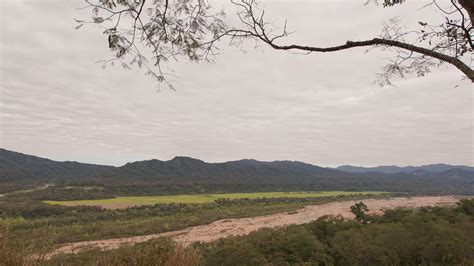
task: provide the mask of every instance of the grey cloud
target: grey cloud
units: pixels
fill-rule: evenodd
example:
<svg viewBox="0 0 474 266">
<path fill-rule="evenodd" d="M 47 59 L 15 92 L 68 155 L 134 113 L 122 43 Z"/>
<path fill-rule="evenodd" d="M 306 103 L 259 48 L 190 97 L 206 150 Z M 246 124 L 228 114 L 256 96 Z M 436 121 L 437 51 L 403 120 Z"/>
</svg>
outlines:
<svg viewBox="0 0 474 266">
<path fill-rule="evenodd" d="M 177 155 L 187 155 L 210 161 L 221 161 L 245 158 L 268 160 L 284 159 L 299 160 L 326 166 L 350 163 L 364 165 L 397 164 L 405 165 L 442 162 L 473 165 L 473 98 L 472 85 L 461 81 L 459 72 L 449 67 L 442 67 L 424 78 L 410 78 L 396 81 L 397 87 L 381 88 L 373 85 L 375 74 L 385 62 L 386 53 L 374 50 L 367 53 L 362 49 L 332 54 L 301 55 L 276 51 L 261 47 L 256 52 L 249 43 L 245 54 L 235 47 L 226 47 L 225 41 L 215 64 L 191 64 L 176 61 L 169 66 L 177 73 L 176 93 L 164 89 L 157 93 L 155 84 L 138 70 L 126 71 L 116 67 L 103 70 L 96 61 L 111 56 L 99 29 L 87 27 L 75 32 L 73 17 L 88 15 L 76 9 L 83 1 L 9 1 L 2 1 L 0 109 L 0 145 L 6 148 L 62 160 L 75 160 L 119 165 L 131 160 L 155 158 L 168 159 Z M 400 13 L 405 24 L 417 22 L 417 4 L 404 7 L 400 11 L 372 6 L 364 7 L 356 0 L 347 9 L 347 1 L 331 1 L 273 2 L 264 3 L 277 22 L 288 18 L 290 28 L 298 31 L 289 37 L 288 42 L 328 45 L 340 43 L 352 38 L 360 39 L 378 34 L 383 20 Z M 342 20 L 331 14 L 331 10 L 352 21 Z"/>
</svg>

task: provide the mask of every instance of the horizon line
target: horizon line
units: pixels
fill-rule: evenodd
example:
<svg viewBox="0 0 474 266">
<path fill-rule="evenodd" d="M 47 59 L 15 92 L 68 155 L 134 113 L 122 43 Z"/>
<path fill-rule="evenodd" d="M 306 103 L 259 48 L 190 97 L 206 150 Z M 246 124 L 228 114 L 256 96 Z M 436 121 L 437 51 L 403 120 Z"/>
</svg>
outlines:
<svg viewBox="0 0 474 266">
<path fill-rule="evenodd" d="M 57 162 L 69 162 L 102 166 L 117 167 L 121 167 L 127 164 L 132 163 L 155 160 L 163 162 L 168 162 L 173 160 L 177 158 L 187 158 L 201 161 L 205 163 L 211 164 L 215 164 L 232 162 L 245 161 L 243 160 L 255 161 L 264 163 L 279 162 L 295 162 L 302 163 L 323 168 L 336 169 L 340 167 L 347 166 L 358 168 L 367 168 L 390 167 L 397 167 L 401 168 L 412 167 L 419 167 L 437 165 L 459 166 L 464 167 L 470 167 L 474 168 L 474 165 L 456 164 L 451 164 L 440 162 L 434 163 L 430 163 L 419 165 L 405 165 L 387 164 L 372 166 L 364 166 L 352 164 L 344 163 L 346 164 L 340 164 L 334 167 L 327 166 L 323 166 L 318 164 L 308 163 L 303 161 L 283 159 L 275 160 L 260 160 L 252 158 L 244 158 L 231 160 L 221 161 L 205 161 L 201 159 L 188 156 L 180 155 L 176 155 L 172 158 L 168 160 L 164 160 L 155 158 L 146 159 L 142 159 L 134 161 L 127 161 L 126 163 L 119 165 L 107 164 L 103 164 L 91 162 L 78 161 L 74 160 L 66 160 L 52 159 L 50 158 L 12 150 L 0 147 L 0 150 L 3 150 L 20 154 L 49 160 Z"/>
</svg>

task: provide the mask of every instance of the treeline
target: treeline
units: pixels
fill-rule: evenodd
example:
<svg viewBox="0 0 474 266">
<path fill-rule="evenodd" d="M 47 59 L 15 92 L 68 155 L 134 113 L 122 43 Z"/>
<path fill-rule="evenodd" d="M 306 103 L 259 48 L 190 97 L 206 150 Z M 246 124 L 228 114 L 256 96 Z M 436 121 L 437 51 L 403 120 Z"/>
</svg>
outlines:
<svg viewBox="0 0 474 266">
<path fill-rule="evenodd" d="M 9 193 L 3 196 L 0 200 L 9 201 L 33 201 L 56 200 L 78 200 L 101 199 L 112 198 L 119 195 L 119 194 L 110 189 L 98 187 L 66 186 L 58 186 L 54 185 L 43 189 L 39 189 L 27 192 L 21 192 Z"/>
<path fill-rule="evenodd" d="M 0 181 L 0 194 L 21 190 L 32 189 L 48 184 L 54 184 L 54 186 L 47 189 L 22 194 L 22 196 L 38 200 L 69 200 L 90 199 L 111 198 L 117 196 L 140 196 L 184 194 L 262 192 L 287 191 L 332 191 L 336 190 L 349 191 L 382 191 L 429 195 L 446 195 L 450 194 L 463 195 L 474 195 L 474 171 L 459 179 L 450 176 L 442 177 L 433 177 L 429 176 L 424 178 L 401 176 L 363 176 L 351 178 L 314 178 L 313 183 L 259 183 L 255 182 L 243 183 L 203 183 L 195 182 L 179 183 L 161 182 L 157 180 L 149 179 L 141 180 L 137 177 L 117 179 L 111 178 L 78 179 L 65 180 L 57 179 L 37 180 L 33 179 L 12 181 Z M 83 190 L 82 186 L 99 188 L 101 189 Z"/>
<path fill-rule="evenodd" d="M 274 192 L 281 191 L 285 192 L 306 191 L 329 191 L 328 186 L 322 186 L 314 184 L 245 184 L 146 184 L 116 185 L 107 185 L 95 182 L 82 182 L 78 183 L 59 184 L 47 188 L 26 193 L 14 193 L 4 197 L 15 201 L 32 200 L 40 201 L 47 200 L 77 200 L 98 199 L 113 198 L 119 196 L 149 196 L 166 195 L 189 194 L 224 193 L 261 192 Z M 428 189 L 432 192 L 427 192 L 422 189 L 411 189 L 410 192 L 396 192 L 404 190 L 395 186 L 381 191 L 389 191 L 396 195 L 442 195 L 449 194 L 451 190 L 441 188 L 437 189 Z M 456 189 L 457 192 L 465 191 L 461 194 L 469 195 L 474 193 L 467 187 Z M 340 189 L 344 191 L 366 191 L 371 189 L 361 188 L 359 190 L 347 189 Z"/>
<path fill-rule="evenodd" d="M 314 204 L 321 204 L 339 201 L 354 199 L 359 199 L 372 198 L 370 199 L 390 198 L 400 196 L 406 196 L 406 194 L 399 194 L 395 193 L 385 194 L 369 194 L 355 193 L 351 195 L 323 196 L 325 197 L 302 197 L 294 198 L 290 197 L 266 198 L 267 197 L 259 198 L 244 198 L 234 199 L 222 198 L 215 200 L 213 204 L 221 206 L 242 206 L 260 204 L 294 204 L 296 203 L 305 205 Z"/>
<path fill-rule="evenodd" d="M 167 265 L 472 265 L 474 261 L 474 200 L 462 200 L 457 208 L 443 207 L 428 207 L 417 210 L 398 209 L 386 211 L 383 216 L 370 216 L 367 223 L 345 220 L 339 217 L 326 216 L 306 225 L 296 225 L 275 229 L 262 229 L 245 236 L 228 237 L 208 244 L 195 244 L 185 249 L 177 246 L 167 239 L 158 239 L 132 246 L 123 246 L 119 249 L 110 251 L 91 250 L 74 255 L 62 255 L 43 263 L 49 265 L 115 265 L 123 264 L 132 265 L 149 265 L 166 260 Z M 176 258 L 176 264 L 169 260 L 172 253 Z"/>
</svg>

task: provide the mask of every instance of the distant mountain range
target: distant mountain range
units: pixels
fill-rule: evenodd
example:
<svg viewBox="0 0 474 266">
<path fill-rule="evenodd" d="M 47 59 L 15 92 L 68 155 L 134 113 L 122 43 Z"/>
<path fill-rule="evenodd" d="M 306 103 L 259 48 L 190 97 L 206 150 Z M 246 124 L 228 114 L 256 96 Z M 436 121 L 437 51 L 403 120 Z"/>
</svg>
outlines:
<svg viewBox="0 0 474 266">
<path fill-rule="evenodd" d="M 335 169 L 347 172 L 356 173 L 362 173 L 375 172 L 391 174 L 404 172 L 408 173 L 418 171 L 425 171 L 431 173 L 439 173 L 450 170 L 455 169 L 459 169 L 467 171 L 474 171 L 474 167 L 459 165 L 437 164 L 428 164 L 430 165 L 416 166 L 408 166 L 402 167 L 393 165 L 389 166 L 365 167 L 346 165 L 340 166 Z"/>
<path fill-rule="evenodd" d="M 6 150 L 0 148 L 0 193 L 49 182 L 68 184 L 90 184 L 117 189 L 121 191 L 152 191 L 172 187 L 179 187 L 183 186 L 195 188 L 237 190 L 242 188 L 256 190 L 268 188 L 275 189 L 320 190 L 369 190 L 402 191 L 436 193 L 449 193 L 474 194 L 474 171 L 472 167 L 463 166 L 433 165 L 409 168 L 395 167 L 366 168 L 349 166 L 342 166 L 336 169 L 325 168 L 296 161 L 284 161 L 264 162 L 253 160 L 242 160 L 219 163 L 208 163 L 200 160 L 187 157 L 176 157 L 169 161 L 151 160 L 128 163 L 120 167 L 86 164 L 75 162 L 59 162 Z"/>
</svg>

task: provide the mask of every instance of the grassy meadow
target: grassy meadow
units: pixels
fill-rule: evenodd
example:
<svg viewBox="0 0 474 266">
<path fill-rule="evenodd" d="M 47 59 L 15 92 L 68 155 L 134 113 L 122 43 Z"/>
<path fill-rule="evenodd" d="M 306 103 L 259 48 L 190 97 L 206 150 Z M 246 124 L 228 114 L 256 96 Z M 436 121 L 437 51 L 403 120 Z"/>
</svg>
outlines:
<svg viewBox="0 0 474 266">
<path fill-rule="evenodd" d="M 120 207 L 146 205 L 163 204 L 174 204 L 178 203 L 191 204 L 199 204 L 210 203 L 220 199 L 228 199 L 232 200 L 239 199 L 250 199 L 273 198 L 309 198 L 328 197 L 339 196 L 362 195 L 380 195 L 386 192 L 366 191 L 357 192 L 339 191 L 322 191 L 320 192 L 267 192 L 245 193 L 232 193 L 200 194 L 178 195 L 154 196 L 133 196 L 117 197 L 109 199 L 80 200 L 62 201 L 43 201 L 48 204 L 67 206 L 78 206 L 83 205 L 109 207 Z"/>
</svg>

